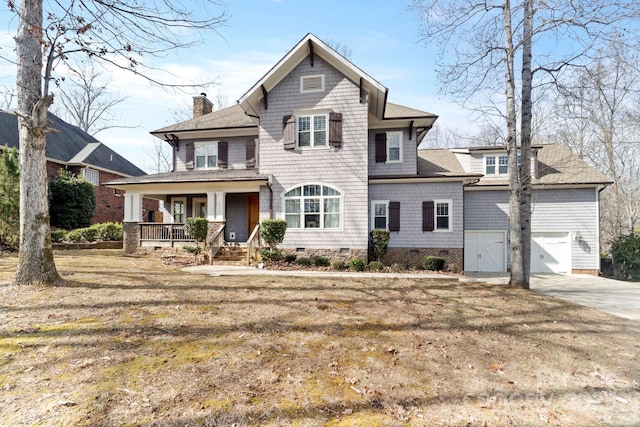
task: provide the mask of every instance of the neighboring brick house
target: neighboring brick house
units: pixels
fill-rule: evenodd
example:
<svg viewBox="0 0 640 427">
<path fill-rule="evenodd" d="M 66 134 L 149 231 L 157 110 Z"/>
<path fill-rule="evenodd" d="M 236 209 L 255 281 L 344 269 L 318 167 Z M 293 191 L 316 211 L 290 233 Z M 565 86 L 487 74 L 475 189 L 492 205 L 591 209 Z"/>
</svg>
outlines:
<svg viewBox="0 0 640 427">
<path fill-rule="evenodd" d="M 79 128 L 65 122 L 53 114 L 49 113 L 52 128 L 58 130 L 48 134 L 46 151 L 47 165 L 47 176 L 51 179 L 57 177 L 61 169 L 71 172 L 77 176 L 83 176 L 95 186 L 96 208 L 91 223 L 112 222 L 121 222 L 124 214 L 124 201 L 123 192 L 102 185 L 103 182 L 126 177 L 145 175 L 145 173 L 126 159 Z M 0 147 L 19 148 L 17 117 L 11 112 L 0 111 Z M 144 199 L 144 213 L 148 216 L 150 212 L 157 211 L 158 201 L 151 199 Z"/>
<path fill-rule="evenodd" d="M 368 258 L 371 229 L 389 229 L 391 236 L 385 262 L 418 265 L 424 255 L 444 256 L 450 268 L 461 270 L 468 265 L 465 258 L 473 256 L 466 246 L 476 244 L 466 230 L 485 231 L 474 223 L 475 202 L 483 209 L 484 198 L 475 196 L 486 183 L 496 191 L 493 209 L 499 209 L 507 191 L 503 179 L 502 155 L 494 154 L 496 180 L 492 180 L 488 153 L 505 152 L 500 147 L 489 150 L 418 150 L 418 146 L 438 117 L 433 114 L 388 102 L 388 89 L 309 33 L 238 101 L 238 105 L 214 112 L 205 94 L 194 98 L 194 119 L 150 132 L 173 146 L 174 169 L 169 173 L 120 179 L 106 183 L 125 192 L 125 251 L 133 251 L 139 246 L 158 246 L 182 244 L 189 238 L 180 227 L 188 217 L 202 216 L 223 233 L 224 241 L 238 246 L 248 241 L 264 218 L 283 218 L 289 223 L 281 249 L 308 256 L 321 254 L 334 258 Z M 561 192 L 589 189 L 589 196 L 581 209 L 598 218 L 597 190 L 609 182 L 593 168 L 588 183 L 562 178 L 557 184 L 540 177 L 540 188 L 552 185 Z M 159 198 L 164 225 L 138 224 L 144 220 L 141 201 L 145 197 Z M 597 254 L 597 221 L 585 220 L 579 236 Z M 577 257 L 572 269 L 598 271 L 597 261 L 593 256 Z M 504 231 L 504 214 L 488 225 L 489 230 Z M 507 261 L 492 268 L 507 271 Z M 576 169 L 559 170 L 559 175 L 572 174 Z M 569 237 L 578 241 L 575 229 L 569 229 Z M 551 239 L 557 235 L 542 235 L 541 240 Z M 552 215 L 563 215 L 566 210 L 560 209 Z M 538 153 L 554 152 L 545 148 Z M 580 168 L 590 168 L 581 161 Z"/>
</svg>

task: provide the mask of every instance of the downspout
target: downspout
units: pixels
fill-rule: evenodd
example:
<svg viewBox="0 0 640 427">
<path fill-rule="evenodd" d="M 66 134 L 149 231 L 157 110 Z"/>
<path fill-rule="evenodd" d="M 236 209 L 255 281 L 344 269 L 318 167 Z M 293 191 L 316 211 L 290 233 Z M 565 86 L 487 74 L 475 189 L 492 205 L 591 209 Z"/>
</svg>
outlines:
<svg viewBox="0 0 640 427">
<path fill-rule="evenodd" d="M 271 182 L 267 182 L 267 187 L 270 193 L 269 198 L 269 219 L 273 219 L 273 191 L 271 186 Z"/>
</svg>

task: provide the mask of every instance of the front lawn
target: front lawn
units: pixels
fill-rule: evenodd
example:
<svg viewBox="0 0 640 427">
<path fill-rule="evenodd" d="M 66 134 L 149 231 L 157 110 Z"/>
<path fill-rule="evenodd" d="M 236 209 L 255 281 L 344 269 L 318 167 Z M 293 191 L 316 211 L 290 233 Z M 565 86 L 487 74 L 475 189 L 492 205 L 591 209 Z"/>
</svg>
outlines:
<svg viewBox="0 0 640 427">
<path fill-rule="evenodd" d="M 0 256 L 0 425 L 85 426 L 149 425 L 160 426 L 367 426 L 636 425 L 640 419 L 640 324 L 528 291 L 506 289 L 501 286 L 443 280 L 352 277 L 338 279 L 264 276 L 240 277 L 212 277 L 188 274 L 152 255 L 124 257 L 117 251 L 56 251 L 56 263 L 67 284 L 56 288 L 16 287 L 9 284 L 16 266 L 16 256 Z"/>
</svg>

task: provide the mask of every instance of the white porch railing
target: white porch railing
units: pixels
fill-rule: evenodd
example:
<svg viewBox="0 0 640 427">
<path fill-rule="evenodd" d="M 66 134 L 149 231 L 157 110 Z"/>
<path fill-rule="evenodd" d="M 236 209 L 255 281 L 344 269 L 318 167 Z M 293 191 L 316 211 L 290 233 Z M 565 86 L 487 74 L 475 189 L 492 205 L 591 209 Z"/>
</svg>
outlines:
<svg viewBox="0 0 640 427">
<path fill-rule="evenodd" d="M 184 223 L 140 223 L 140 242 L 148 241 L 167 242 L 173 244 L 173 242 L 192 242 L 196 240 L 187 233 Z"/>
</svg>

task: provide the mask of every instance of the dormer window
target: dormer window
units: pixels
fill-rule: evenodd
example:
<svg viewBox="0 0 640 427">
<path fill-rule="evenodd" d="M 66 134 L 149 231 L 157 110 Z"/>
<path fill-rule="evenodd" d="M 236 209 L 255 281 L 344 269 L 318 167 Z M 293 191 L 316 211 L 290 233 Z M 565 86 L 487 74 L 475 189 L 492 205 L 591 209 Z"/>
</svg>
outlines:
<svg viewBox="0 0 640 427">
<path fill-rule="evenodd" d="M 324 92 L 325 88 L 325 78 L 324 73 L 320 75 L 316 75 L 300 76 L 300 93 Z"/>
<path fill-rule="evenodd" d="M 484 171 L 485 175 L 508 175 L 508 155 L 488 155 L 484 157 Z"/>
<path fill-rule="evenodd" d="M 218 168 L 218 142 L 210 142 L 208 143 L 194 143 L 195 153 L 195 165 L 196 169 L 203 169 Z"/>
</svg>

